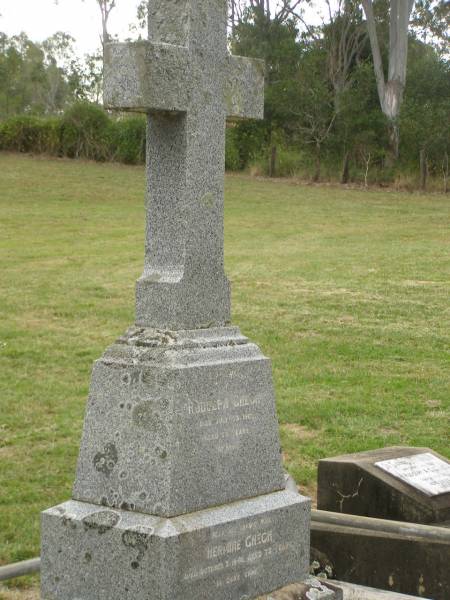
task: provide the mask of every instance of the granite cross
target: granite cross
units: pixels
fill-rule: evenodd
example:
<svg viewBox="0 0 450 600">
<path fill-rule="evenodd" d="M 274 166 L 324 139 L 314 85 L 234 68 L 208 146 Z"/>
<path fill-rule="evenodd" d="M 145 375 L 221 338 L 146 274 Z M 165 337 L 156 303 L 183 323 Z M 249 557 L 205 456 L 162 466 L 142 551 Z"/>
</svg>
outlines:
<svg viewBox="0 0 450 600">
<path fill-rule="evenodd" d="M 175 330 L 202 328 L 225 325 L 230 319 L 230 291 L 223 264 L 223 209 L 226 117 L 262 118 L 263 112 L 264 82 L 264 63 L 259 60 L 229 55 L 227 48 L 227 0 L 149 0 L 149 41 L 108 44 L 105 53 L 105 105 L 112 108 L 148 113 L 147 173 L 148 177 L 146 249 L 144 273 L 137 283 L 136 296 L 136 323 L 141 326 Z"/>
</svg>

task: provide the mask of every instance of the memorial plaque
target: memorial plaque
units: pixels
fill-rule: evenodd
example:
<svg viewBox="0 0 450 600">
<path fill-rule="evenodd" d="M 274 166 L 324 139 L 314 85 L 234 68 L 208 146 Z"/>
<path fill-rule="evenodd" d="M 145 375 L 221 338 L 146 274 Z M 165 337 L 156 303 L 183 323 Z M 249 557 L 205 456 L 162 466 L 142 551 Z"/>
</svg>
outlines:
<svg viewBox="0 0 450 600">
<path fill-rule="evenodd" d="M 375 463 L 376 466 L 421 491 L 429 496 L 435 496 L 450 492 L 450 465 L 444 461 L 430 453 L 424 453 Z"/>
</svg>

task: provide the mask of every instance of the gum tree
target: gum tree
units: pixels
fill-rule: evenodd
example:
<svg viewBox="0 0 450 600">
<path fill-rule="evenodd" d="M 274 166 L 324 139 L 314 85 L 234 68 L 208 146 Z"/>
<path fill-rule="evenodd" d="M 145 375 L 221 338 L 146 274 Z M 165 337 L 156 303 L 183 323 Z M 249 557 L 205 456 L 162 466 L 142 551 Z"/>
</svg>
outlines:
<svg viewBox="0 0 450 600">
<path fill-rule="evenodd" d="M 389 0 L 389 44 L 387 78 L 384 70 L 373 0 L 361 0 L 365 12 L 379 99 L 381 108 L 389 123 L 390 145 L 393 159 L 397 160 L 399 152 L 399 119 L 406 81 L 408 49 L 408 37 L 410 20 L 415 0 Z"/>
</svg>

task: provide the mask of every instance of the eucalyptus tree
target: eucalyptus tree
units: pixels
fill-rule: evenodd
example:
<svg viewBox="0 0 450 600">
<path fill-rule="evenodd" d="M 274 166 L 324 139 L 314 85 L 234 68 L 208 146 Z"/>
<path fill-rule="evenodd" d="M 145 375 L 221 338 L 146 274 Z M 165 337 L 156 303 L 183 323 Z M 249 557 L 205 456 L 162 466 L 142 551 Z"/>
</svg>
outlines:
<svg viewBox="0 0 450 600">
<path fill-rule="evenodd" d="M 450 52 L 450 2 L 447 0 L 416 0 L 415 9 L 412 21 L 413 30 L 422 41 L 427 44 L 431 44 L 440 55 L 449 58 Z"/>
<path fill-rule="evenodd" d="M 387 77 L 385 74 L 373 0 L 361 0 L 365 12 L 379 99 L 381 110 L 388 120 L 390 132 L 390 145 L 393 158 L 397 160 L 399 152 L 399 117 L 406 83 L 408 48 L 409 26 L 415 0 L 389 0 L 389 41 Z"/>
<path fill-rule="evenodd" d="M 304 8 L 312 0 L 228 0 L 229 6 L 230 23 L 233 31 L 236 25 L 244 19 L 246 12 L 258 13 L 268 21 L 273 21 L 282 24 L 293 18 L 296 20 L 301 18 Z"/>
<path fill-rule="evenodd" d="M 111 13 L 116 6 L 116 0 L 96 0 L 100 10 L 101 15 L 102 27 L 102 38 L 101 38 L 103 46 L 109 41 L 110 37 L 108 29 L 109 20 Z"/>
<path fill-rule="evenodd" d="M 109 25 L 109 21 L 112 11 L 116 8 L 117 0 L 94 0 L 98 7 L 100 11 L 101 17 L 101 34 L 100 36 L 102 47 L 110 40 L 110 36 L 108 27 Z M 55 4 L 59 4 L 60 0 L 55 0 Z M 82 0 L 83 2 L 86 0 Z"/>
</svg>

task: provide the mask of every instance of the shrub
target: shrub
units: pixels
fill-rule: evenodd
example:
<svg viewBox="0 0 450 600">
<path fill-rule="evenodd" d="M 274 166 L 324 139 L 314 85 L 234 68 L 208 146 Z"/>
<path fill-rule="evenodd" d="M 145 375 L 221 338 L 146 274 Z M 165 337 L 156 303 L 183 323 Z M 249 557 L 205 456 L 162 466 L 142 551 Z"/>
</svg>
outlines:
<svg viewBox="0 0 450 600">
<path fill-rule="evenodd" d="M 267 126 L 265 122 L 253 121 L 242 121 L 235 126 L 233 135 L 235 143 L 239 156 L 240 168 L 244 168 L 260 156 L 263 150 L 268 144 L 268 137 Z"/>
<path fill-rule="evenodd" d="M 61 145 L 62 154 L 70 158 L 82 158 L 103 161 L 111 158 L 111 150 L 108 144 L 108 136 L 110 125 L 110 121 L 108 116 L 102 108 L 96 105 L 85 102 L 77 102 L 68 109 L 62 118 Z"/>
<path fill-rule="evenodd" d="M 110 137 L 110 152 L 113 159 L 119 162 L 136 165 L 145 163 L 146 151 L 146 128 L 147 122 L 145 116 L 140 115 L 138 116 L 132 116 L 111 122 Z"/>
<path fill-rule="evenodd" d="M 277 146 L 274 177 L 290 177 L 299 176 L 302 170 L 302 161 L 303 157 L 300 150 L 293 148 L 287 148 L 283 146 Z M 251 161 L 249 165 L 250 172 L 255 175 L 264 176 L 269 176 L 270 148 L 263 150 L 260 154 Z"/>
<path fill-rule="evenodd" d="M 239 151 L 239 147 L 237 141 L 236 129 L 233 127 L 231 127 L 226 129 L 225 165 L 226 170 L 233 171 L 237 171 L 242 168 Z"/>
<path fill-rule="evenodd" d="M 60 150 L 61 121 L 58 117 L 48 118 L 43 118 L 23 115 L 10 118 L 0 125 L 0 148 L 4 150 L 21 152 L 38 153 L 45 153 L 53 155 L 57 155 Z"/>
</svg>

